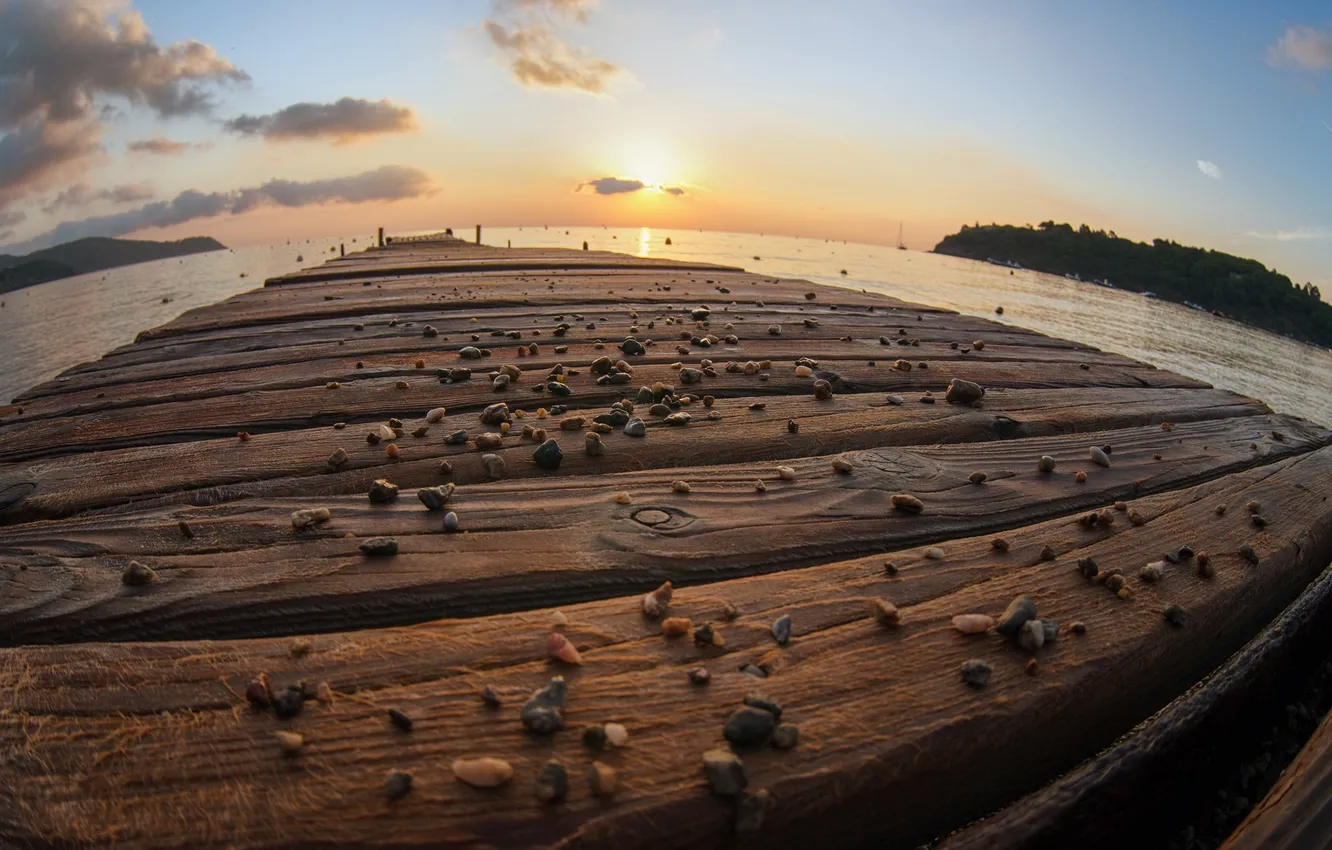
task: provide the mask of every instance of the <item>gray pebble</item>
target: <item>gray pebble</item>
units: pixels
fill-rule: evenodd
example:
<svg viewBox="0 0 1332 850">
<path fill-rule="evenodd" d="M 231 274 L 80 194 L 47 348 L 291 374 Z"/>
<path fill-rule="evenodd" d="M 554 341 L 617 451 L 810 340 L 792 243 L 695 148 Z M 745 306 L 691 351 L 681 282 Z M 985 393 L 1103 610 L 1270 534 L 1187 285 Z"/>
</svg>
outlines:
<svg viewBox="0 0 1332 850">
<path fill-rule="evenodd" d="M 789 642 L 791 635 L 792 626 L 791 617 L 788 615 L 782 615 L 771 625 L 771 633 L 773 637 L 780 646 L 786 646 Z"/>
<path fill-rule="evenodd" d="M 362 542 L 359 546 L 360 551 L 366 555 L 373 557 L 392 556 L 398 554 L 399 549 L 397 540 L 392 537 L 375 537 Z"/>
<path fill-rule="evenodd" d="M 758 746 L 767 742 L 775 728 L 777 719 L 772 712 L 748 706 L 735 712 L 727 721 L 723 730 L 724 737 L 735 746 Z"/>
<path fill-rule="evenodd" d="M 985 687 L 988 683 L 991 672 L 990 666 L 979 659 L 971 659 L 964 662 L 961 666 L 961 677 L 966 684 L 977 689 Z"/>
</svg>

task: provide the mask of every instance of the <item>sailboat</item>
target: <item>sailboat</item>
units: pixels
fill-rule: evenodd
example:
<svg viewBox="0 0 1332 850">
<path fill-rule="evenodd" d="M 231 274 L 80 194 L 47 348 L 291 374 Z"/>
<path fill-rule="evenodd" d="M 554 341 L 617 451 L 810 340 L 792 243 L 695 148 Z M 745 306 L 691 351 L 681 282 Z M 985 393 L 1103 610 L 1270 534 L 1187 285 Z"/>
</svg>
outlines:
<svg viewBox="0 0 1332 850">
<path fill-rule="evenodd" d="M 896 246 L 898 250 L 907 250 L 907 246 L 904 244 L 902 236 L 903 223 L 899 221 L 899 237 Z"/>
</svg>

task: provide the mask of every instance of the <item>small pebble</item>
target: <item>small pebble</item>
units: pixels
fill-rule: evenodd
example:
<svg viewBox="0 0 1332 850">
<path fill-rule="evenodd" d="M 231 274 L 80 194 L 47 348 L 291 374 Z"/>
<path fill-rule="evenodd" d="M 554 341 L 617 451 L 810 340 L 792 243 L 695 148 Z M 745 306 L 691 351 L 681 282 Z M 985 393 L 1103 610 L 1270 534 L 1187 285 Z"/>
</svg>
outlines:
<svg viewBox="0 0 1332 850">
<path fill-rule="evenodd" d="M 589 772 L 589 782 L 593 794 L 599 797 L 609 797 L 614 795 L 618 788 L 618 781 L 616 769 L 599 761 L 594 761 Z"/>
<path fill-rule="evenodd" d="M 480 696 L 484 704 L 491 708 L 498 708 L 501 704 L 501 699 L 491 685 L 486 685 L 481 691 Z"/>
<path fill-rule="evenodd" d="M 534 734 L 549 735 L 560 729 L 563 724 L 562 710 L 567 696 L 567 685 L 562 676 L 554 676 L 545 687 L 536 691 L 523 705 L 520 716 L 524 726 Z"/>
<path fill-rule="evenodd" d="M 1023 625 L 1037 616 L 1037 607 L 1031 596 L 1023 595 L 1013 599 L 998 620 L 995 631 L 1008 638 L 1016 638 Z"/>
<path fill-rule="evenodd" d="M 1080 636 L 1085 635 L 1086 631 L 1086 624 L 1080 621 L 1075 621 L 1069 624 L 1069 630 L 1072 634 Z"/>
<path fill-rule="evenodd" d="M 452 511 L 448 511 L 444 517 L 443 524 L 445 531 L 452 533 L 457 531 L 459 526 L 459 522 L 457 514 Z"/>
<path fill-rule="evenodd" d="M 399 491 L 399 487 L 385 479 L 377 479 L 373 483 L 368 492 L 368 498 L 373 503 L 386 503 L 392 501 L 397 498 Z"/>
<path fill-rule="evenodd" d="M 426 422 L 430 424 L 434 424 L 442 421 L 446 414 L 446 409 L 443 407 L 436 407 L 427 412 L 426 417 Z"/>
<path fill-rule="evenodd" d="M 707 668 L 700 666 L 689 670 L 687 675 L 691 683 L 696 686 L 705 686 L 709 684 L 711 679 L 711 675 Z"/>
<path fill-rule="evenodd" d="M 309 638 L 299 637 L 293 640 L 289 647 L 289 653 L 292 658 L 302 658 L 310 653 L 312 646 Z"/>
<path fill-rule="evenodd" d="M 790 615 L 781 615 L 772 625 L 770 631 L 775 641 L 781 646 L 786 646 L 789 642 L 791 636 L 792 624 Z"/>
<path fill-rule="evenodd" d="M 627 505 L 632 503 L 632 498 L 630 494 L 626 492 L 620 492 L 615 495 L 614 499 L 617 504 Z"/>
<path fill-rule="evenodd" d="M 957 631 L 963 634 L 980 634 L 986 632 L 996 624 L 994 618 L 984 614 L 974 613 L 955 615 L 952 619 L 952 625 Z"/>
<path fill-rule="evenodd" d="M 557 441 L 553 439 L 548 439 L 539 446 L 533 454 L 533 460 L 540 469 L 551 471 L 558 469 L 561 464 L 563 453 Z"/>
<path fill-rule="evenodd" d="M 955 378 L 950 381 L 945 394 L 945 400 L 950 403 L 961 404 L 969 404 L 979 400 L 985 395 L 985 390 L 980 385 L 970 381 Z"/>
<path fill-rule="evenodd" d="M 144 586 L 154 581 L 157 573 L 151 568 L 136 561 L 131 561 L 123 570 L 121 576 L 122 583 L 128 586 Z"/>
<path fill-rule="evenodd" d="M 941 560 L 945 558 L 946 554 L 942 548 L 938 547 L 928 547 L 923 550 L 923 555 L 926 559 L 935 560 Z"/>
<path fill-rule="evenodd" d="M 326 522 L 331 518 L 331 511 L 327 507 L 300 509 L 292 513 L 291 522 L 293 530 L 300 530 L 319 523 Z"/>
<path fill-rule="evenodd" d="M 670 617 L 663 620 L 661 626 L 661 632 L 664 637 L 669 638 L 680 637 L 688 633 L 692 626 L 691 619 L 684 617 Z"/>
<path fill-rule="evenodd" d="M 536 778 L 534 791 L 538 800 L 544 803 L 553 803 L 562 801 L 567 795 L 568 789 L 568 776 L 567 771 L 563 763 L 557 759 L 552 758 L 543 765 Z"/>
<path fill-rule="evenodd" d="M 715 630 L 711 624 L 706 624 L 694 630 L 693 639 L 695 643 L 701 646 L 712 646 L 721 647 L 725 645 L 725 640 L 723 636 L 719 631 Z"/>
<path fill-rule="evenodd" d="M 1129 521 L 1135 526 L 1140 526 L 1146 524 L 1146 518 L 1135 508 L 1130 508 L 1127 513 Z"/>
<path fill-rule="evenodd" d="M 1007 553 L 1010 548 L 1009 542 L 1004 538 L 997 537 L 991 540 L 991 547 L 996 551 L 1002 553 Z"/>
<path fill-rule="evenodd" d="M 397 555 L 399 550 L 398 543 L 394 537 L 376 537 L 363 541 L 358 547 L 362 553 L 370 557 L 384 557 Z"/>
<path fill-rule="evenodd" d="M 759 746 L 768 742 L 776 726 L 777 718 L 772 712 L 751 706 L 747 706 L 738 710 L 729 718 L 724 727 L 723 734 L 727 741 L 737 747 L 748 747 Z"/>
<path fill-rule="evenodd" d="M 266 673 L 262 672 L 247 684 L 246 697 L 252 708 L 258 710 L 268 708 L 273 701 L 274 696 Z"/>
<path fill-rule="evenodd" d="M 1215 576 L 1215 567 L 1212 563 L 1209 555 L 1204 552 L 1199 552 L 1196 556 L 1196 567 L 1198 575 L 1207 578 L 1211 578 Z"/>
<path fill-rule="evenodd" d="M 1036 658 L 1033 657 L 1028 660 L 1026 665 L 1025 670 L 1028 675 L 1036 675 L 1039 671 L 1039 664 Z"/>
<path fill-rule="evenodd" d="M 986 481 L 988 476 L 985 472 L 976 471 L 970 474 L 969 479 L 970 483 L 974 485 L 978 485 L 982 484 Z"/>
<path fill-rule="evenodd" d="M 1254 547 L 1248 544 L 1244 544 L 1238 551 L 1240 556 L 1246 561 L 1253 565 L 1259 564 L 1259 558 Z"/>
<path fill-rule="evenodd" d="M 561 627 L 568 624 L 568 617 L 561 610 L 555 610 L 551 616 L 551 624 L 557 627 Z"/>
<path fill-rule="evenodd" d="M 923 512 L 924 508 L 924 503 L 918 498 L 908 493 L 897 493 L 890 496 L 890 503 L 892 508 L 901 512 L 913 514 L 919 514 Z"/>
<path fill-rule="evenodd" d="M 1045 545 L 1039 553 L 1039 559 L 1044 562 L 1056 560 L 1058 556 L 1056 551 L 1051 545 Z"/>
<path fill-rule="evenodd" d="M 991 672 L 990 666 L 982 660 L 976 659 L 970 659 L 963 662 L 960 669 L 962 681 L 971 687 L 977 689 L 984 688 L 988 683 Z"/>
<path fill-rule="evenodd" d="M 633 417 L 623 426 L 623 432 L 626 436 L 643 438 L 646 434 L 646 424 L 641 418 Z"/>
<path fill-rule="evenodd" d="M 831 464 L 834 470 L 841 474 L 851 474 L 854 468 L 852 463 L 844 458 L 839 457 L 832 460 Z"/>
<path fill-rule="evenodd" d="M 301 734 L 284 730 L 279 730 L 274 733 L 277 739 L 282 752 L 289 755 L 293 755 L 299 752 L 302 748 L 304 744 L 304 739 Z"/>
<path fill-rule="evenodd" d="M 413 775 L 409 772 L 393 769 L 387 772 L 385 787 L 386 794 L 390 800 L 396 800 L 402 798 L 412 789 L 413 781 Z"/>
<path fill-rule="evenodd" d="M 386 448 L 386 455 L 391 459 L 396 459 L 400 457 L 400 448 L 395 444 L 390 443 Z"/>
<path fill-rule="evenodd" d="M 777 474 L 781 480 L 790 481 L 794 481 L 796 478 L 796 472 L 792 467 L 786 466 L 781 466 L 777 468 Z"/>
<path fill-rule="evenodd" d="M 571 665 L 582 665 L 581 656 L 574 644 L 559 632 L 552 632 L 547 639 L 546 650 L 549 658 Z"/>
<path fill-rule="evenodd" d="M 673 594 L 673 587 L 671 582 L 667 581 L 657 588 L 644 596 L 642 602 L 642 608 L 644 615 L 652 619 L 660 618 L 665 614 Z"/>
<path fill-rule="evenodd" d="M 1090 579 L 1094 579 L 1099 572 L 1098 564 L 1094 558 L 1090 557 L 1085 557 L 1077 560 L 1077 568 L 1084 578 Z"/>
<path fill-rule="evenodd" d="M 691 485 L 682 480 L 677 480 L 672 482 L 671 488 L 673 492 L 684 494 L 691 492 Z"/>
<path fill-rule="evenodd" d="M 491 480 L 498 480 L 504 477 L 506 466 L 504 459 L 497 455 L 488 453 L 482 455 L 482 464 Z"/>
<path fill-rule="evenodd" d="M 1175 604 L 1171 604 L 1165 608 L 1163 615 L 1166 621 L 1171 625 L 1175 627 L 1182 627 L 1187 623 L 1188 615 L 1181 607 Z"/>
<path fill-rule="evenodd" d="M 871 615 L 881 627 L 889 629 L 898 627 L 901 622 L 901 614 L 895 605 L 886 599 L 875 598 L 870 600 L 869 606 Z"/>
<path fill-rule="evenodd" d="M 1022 648 L 1029 651 L 1035 651 L 1045 644 L 1045 631 L 1042 622 L 1037 619 L 1032 619 L 1025 622 L 1019 630 L 1017 641 Z"/>
<path fill-rule="evenodd" d="M 739 609 L 733 602 L 727 601 L 723 605 L 721 612 L 722 617 L 727 621 L 732 621 L 738 617 L 740 613 Z"/>
<path fill-rule="evenodd" d="M 1263 528 L 1267 526 L 1268 522 L 1261 514 L 1251 514 L 1251 521 L 1253 525 L 1259 528 Z"/>
<path fill-rule="evenodd" d="M 772 736 L 771 743 L 774 748 L 782 750 L 787 750 L 795 748 L 798 744 L 799 740 L 799 727 L 793 724 L 779 724 L 774 731 Z"/>
<path fill-rule="evenodd" d="M 604 729 L 606 741 L 611 747 L 620 748 L 626 746 L 629 739 L 629 733 L 627 729 L 624 725 L 612 722 L 604 725 Z"/>
<path fill-rule="evenodd" d="M 743 763 L 739 757 L 729 750 L 719 748 L 707 751 L 702 756 L 704 773 L 714 794 L 721 796 L 736 796 L 748 785 Z"/>
<path fill-rule="evenodd" d="M 1147 564 L 1140 568 L 1139 572 L 1139 576 L 1144 582 L 1153 583 L 1160 581 L 1164 576 L 1164 564 L 1158 561 Z"/>
<path fill-rule="evenodd" d="M 506 760 L 489 757 L 471 759 L 455 759 L 451 765 L 451 770 L 457 779 L 473 787 L 480 788 L 497 788 L 507 783 L 513 778 L 513 768 Z"/>
<path fill-rule="evenodd" d="M 1082 471 L 1078 471 L 1075 475 L 1075 483 L 1085 483 L 1088 479 L 1086 472 Z"/>
<path fill-rule="evenodd" d="M 457 488 L 454 484 L 449 483 L 444 485 L 419 489 L 417 494 L 419 499 L 428 510 L 435 511 L 442 509 Z"/>
<path fill-rule="evenodd" d="M 1039 459 L 1038 468 L 1039 472 L 1047 474 L 1053 472 L 1056 467 L 1056 462 L 1054 458 L 1045 454 Z"/>
<path fill-rule="evenodd" d="M 1111 464 L 1109 455 L 1099 446 L 1091 446 L 1089 449 L 1089 455 L 1092 462 L 1099 466 L 1108 468 Z"/>
<path fill-rule="evenodd" d="M 395 708 L 388 709 L 388 716 L 390 721 L 394 727 L 403 732 L 411 732 L 414 725 L 413 719 L 400 710 Z"/>
</svg>

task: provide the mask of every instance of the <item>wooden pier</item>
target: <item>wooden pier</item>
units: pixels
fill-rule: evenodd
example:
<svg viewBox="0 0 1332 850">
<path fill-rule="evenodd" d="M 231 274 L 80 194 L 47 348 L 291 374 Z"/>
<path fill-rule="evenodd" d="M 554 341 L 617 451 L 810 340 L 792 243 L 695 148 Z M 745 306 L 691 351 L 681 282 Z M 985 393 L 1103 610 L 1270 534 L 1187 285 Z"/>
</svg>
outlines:
<svg viewBox="0 0 1332 850">
<path fill-rule="evenodd" d="M 0 845 L 44 847 L 703 847 L 918 846 L 1022 800 L 1096 755 L 1225 664 L 1314 586 L 1332 556 L 1332 432 L 1191 379 L 1065 340 L 884 296 L 715 266 L 588 251 L 501 249 L 444 239 L 385 244 L 191 312 L 0 407 Z M 738 748 L 749 785 L 739 796 L 713 794 L 701 762 L 747 695 L 779 702 L 799 744 Z M 991 632 L 965 636 L 951 626 L 958 613 L 1000 614 L 1026 594 L 1059 637 L 1033 651 Z M 568 682 L 562 731 L 533 735 L 519 719 L 525 701 L 558 674 Z M 278 695 L 297 685 L 309 697 L 294 718 L 252 708 L 246 695 L 262 672 Z M 499 788 L 472 788 L 453 776 L 454 760 L 503 758 L 514 776 Z M 689 617 L 691 632 L 671 639 L 643 609 L 643 595 L 668 580 L 676 587 L 666 617 Z M 568 771 L 567 799 L 538 801 L 537 775 L 554 758 Z M 584 743 L 585 727 L 623 723 L 629 742 L 597 752 Z M 548 658 L 550 634 L 562 634 L 582 653 L 580 666 Z M 616 771 L 615 791 L 595 795 L 588 779 L 594 761 Z M 563 450 L 558 469 L 538 466 L 539 428 Z M 953 378 L 981 385 L 981 400 L 948 403 Z M 960 670 L 972 658 L 989 665 L 988 685 L 969 687 Z M 385 789 L 388 770 L 411 772 L 412 789 L 394 800 Z M 427 510 L 416 490 L 452 485 L 442 510 Z M 362 543 L 392 536 L 397 555 L 364 555 Z M 886 626 L 871 613 L 876 600 L 896 606 L 901 624 Z M 385 504 L 366 496 L 380 478 L 402 489 Z M 293 512 L 324 508 L 330 517 L 296 529 Z M 908 493 L 924 504 L 919 514 L 893 508 L 892 496 Z M 284 752 L 276 731 L 302 735 L 299 751 Z M 789 614 L 792 637 L 780 646 L 772 626 Z M 624 415 L 643 419 L 645 437 L 624 433 Z M 413 719 L 409 733 L 394 727 L 389 708 Z M 1157 582 L 1139 573 L 1168 554 Z M 1106 447 L 1109 467 L 1092 462 L 1091 447 Z"/>
</svg>

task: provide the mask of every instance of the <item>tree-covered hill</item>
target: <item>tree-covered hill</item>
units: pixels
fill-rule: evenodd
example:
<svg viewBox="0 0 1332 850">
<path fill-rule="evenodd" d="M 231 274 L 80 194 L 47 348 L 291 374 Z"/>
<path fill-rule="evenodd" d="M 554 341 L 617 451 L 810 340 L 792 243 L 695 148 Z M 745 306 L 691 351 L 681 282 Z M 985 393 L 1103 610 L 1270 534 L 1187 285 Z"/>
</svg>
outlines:
<svg viewBox="0 0 1332 850">
<path fill-rule="evenodd" d="M 1332 348 L 1332 306 L 1322 301 L 1319 289 L 1311 284 L 1295 285 L 1289 278 L 1255 261 L 1211 250 L 1184 246 L 1170 240 L 1156 239 L 1150 244 L 1134 242 L 1109 232 L 1047 221 L 1034 228 L 1007 225 L 963 226 L 960 232 L 946 237 L 933 249 L 937 253 L 982 260 L 991 258 L 1014 261 L 1029 269 L 1056 274 L 1078 274 L 1083 280 L 1108 279 L 1115 287 L 1135 292 L 1152 292 L 1163 299 L 1181 303 L 1188 301 L 1264 329 Z"/>
</svg>

